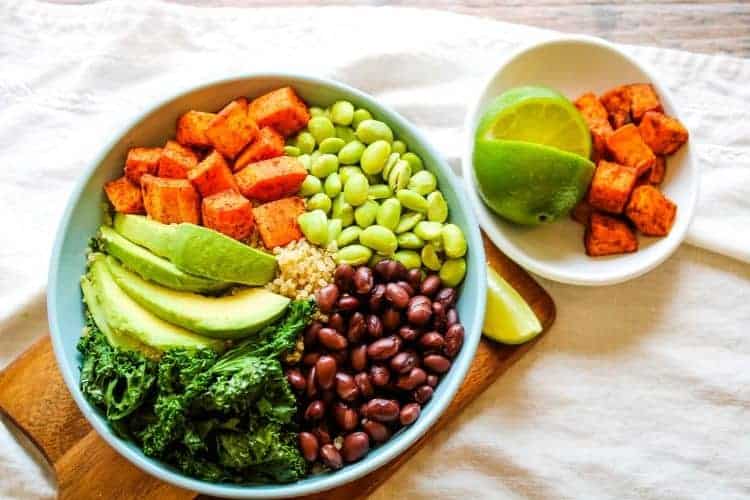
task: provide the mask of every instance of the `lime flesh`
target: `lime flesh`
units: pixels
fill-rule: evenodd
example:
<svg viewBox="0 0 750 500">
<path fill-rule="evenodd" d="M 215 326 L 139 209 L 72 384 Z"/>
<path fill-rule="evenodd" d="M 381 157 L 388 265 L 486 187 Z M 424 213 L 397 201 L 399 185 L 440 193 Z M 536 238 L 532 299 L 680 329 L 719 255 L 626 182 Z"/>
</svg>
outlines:
<svg viewBox="0 0 750 500">
<path fill-rule="evenodd" d="M 496 341 L 507 344 L 519 344 L 529 341 L 542 332 L 543 328 L 535 314 L 526 302 L 513 287 L 508 284 L 494 269 L 488 266 L 488 283 L 487 302 L 483 333 L 488 337 Z"/>
</svg>

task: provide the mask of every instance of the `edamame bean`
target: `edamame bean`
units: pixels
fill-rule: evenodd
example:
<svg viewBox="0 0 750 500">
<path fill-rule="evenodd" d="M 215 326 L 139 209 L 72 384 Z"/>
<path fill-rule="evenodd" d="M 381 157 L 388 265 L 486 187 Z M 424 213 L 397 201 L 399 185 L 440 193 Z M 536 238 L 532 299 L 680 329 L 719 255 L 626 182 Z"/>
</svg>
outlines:
<svg viewBox="0 0 750 500">
<path fill-rule="evenodd" d="M 393 196 L 391 189 L 385 184 L 372 184 L 369 189 L 368 196 L 371 199 L 375 200 L 389 198 Z"/>
<path fill-rule="evenodd" d="M 319 150 L 323 153 L 337 154 L 343 148 L 345 144 L 345 140 L 335 137 L 330 137 L 323 140 L 319 146 Z"/>
<path fill-rule="evenodd" d="M 336 171 L 327 176 L 323 185 L 324 192 L 332 199 L 339 195 L 342 190 L 342 184 L 340 176 Z"/>
<path fill-rule="evenodd" d="M 394 140 L 392 146 L 392 150 L 397 153 L 402 154 L 406 152 L 407 150 L 406 144 L 403 141 L 399 140 Z"/>
<path fill-rule="evenodd" d="M 322 116 L 326 113 L 325 112 L 323 108 L 313 106 L 309 108 L 309 112 L 311 116 L 311 117 Z"/>
<path fill-rule="evenodd" d="M 336 137 L 342 139 L 347 143 L 354 141 L 356 138 L 355 131 L 351 127 L 339 126 L 335 126 L 335 131 Z"/>
<path fill-rule="evenodd" d="M 310 155 L 311 166 L 321 155 L 321 154 L 319 151 L 315 150 Z"/>
<path fill-rule="evenodd" d="M 326 245 L 329 245 L 335 241 L 337 241 L 337 239 L 340 235 L 342 231 L 342 223 L 340 219 L 330 219 L 328 222 L 328 231 Z"/>
<path fill-rule="evenodd" d="M 398 234 L 405 233 L 403 232 L 411 231 L 417 224 L 423 220 L 424 216 L 423 214 L 415 212 L 411 212 L 406 214 L 402 216 L 395 231 Z"/>
<path fill-rule="evenodd" d="M 365 176 L 361 174 L 355 174 L 350 176 L 344 184 L 343 193 L 347 202 L 353 206 L 358 206 L 363 204 L 367 200 L 369 184 Z"/>
<path fill-rule="evenodd" d="M 355 209 L 354 214 L 355 221 L 359 227 L 365 228 L 372 225 L 375 221 L 379 206 L 377 202 L 367 199 L 365 203 Z"/>
<path fill-rule="evenodd" d="M 334 126 L 330 119 L 325 116 L 317 116 L 310 119 L 307 126 L 309 131 L 313 136 L 317 144 L 319 144 L 325 139 L 336 136 Z"/>
<path fill-rule="evenodd" d="M 338 157 L 332 154 L 321 154 L 312 161 L 311 169 L 311 173 L 317 177 L 324 178 L 338 170 Z"/>
<path fill-rule="evenodd" d="M 441 267 L 443 263 L 437 252 L 433 244 L 427 243 L 422 249 L 421 254 L 422 264 L 429 269 L 434 271 L 438 271 Z"/>
<path fill-rule="evenodd" d="M 383 140 L 378 140 L 367 146 L 361 156 L 360 164 L 363 171 L 368 174 L 378 174 L 382 171 L 391 153 L 391 145 L 387 142 Z"/>
<path fill-rule="evenodd" d="M 424 169 L 423 163 L 420 157 L 415 154 L 416 153 L 411 152 L 407 152 L 400 157 L 409 163 L 412 169 L 413 174 Z"/>
<path fill-rule="evenodd" d="M 354 107 L 349 101 L 338 101 L 331 106 L 331 113 L 332 121 L 339 125 L 350 125 L 352 122 L 354 114 Z"/>
<path fill-rule="evenodd" d="M 361 228 L 357 226 L 350 226 L 343 229 L 337 238 L 337 244 L 340 249 L 358 240 L 361 233 Z"/>
<path fill-rule="evenodd" d="M 327 214 L 331 209 L 332 204 L 331 199 L 326 194 L 322 193 L 317 193 L 312 196 L 306 201 L 306 206 L 307 211 L 320 210 Z"/>
<path fill-rule="evenodd" d="M 298 218 L 298 223 L 307 240 L 316 245 L 323 245 L 326 243 L 328 235 L 328 221 L 326 215 L 322 210 L 317 209 L 312 211 L 301 214 Z"/>
<path fill-rule="evenodd" d="M 295 146 L 290 146 L 288 145 L 283 148 L 284 155 L 288 156 L 297 157 L 301 154 L 301 152 L 299 148 Z"/>
<path fill-rule="evenodd" d="M 350 226 L 353 222 L 353 206 L 347 202 L 344 197 L 344 193 L 340 193 L 333 201 L 332 206 L 332 213 L 331 211 L 332 218 L 337 218 L 341 220 L 344 227 Z"/>
<path fill-rule="evenodd" d="M 448 216 L 448 206 L 441 192 L 439 191 L 434 191 L 427 196 L 428 209 L 427 210 L 427 216 L 428 220 L 436 222 L 445 222 Z"/>
<path fill-rule="evenodd" d="M 437 181 L 434 175 L 430 172 L 426 170 L 421 170 L 412 175 L 409 181 L 408 189 L 414 191 L 423 196 L 427 195 L 435 190 L 437 186 Z"/>
<path fill-rule="evenodd" d="M 420 221 L 414 228 L 414 232 L 421 238 L 425 240 L 431 241 L 440 238 L 443 225 L 441 223 L 428 221 Z"/>
<path fill-rule="evenodd" d="M 399 159 L 399 153 L 392 153 L 389 157 L 384 168 L 383 167 L 382 176 L 383 180 L 387 182 L 391 171 L 398 161 Z"/>
<path fill-rule="evenodd" d="M 440 269 L 439 276 L 444 286 L 455 287 L 461 283 L 466 273 L 466 261 L 462 257 L 457 259 L 450 259 L 445 262 Z"/>
<path fill-rule="evenodd" d="M 424 248 L 425 243 L 423 240 L 411 232 L 407 232 L 399 235 L 397 237 L 399 248 L 416 250 Z M 421 258 L 424 260 L 424 257 Z"/>
<path fill-rule="evenodd" d="M 368 248 L 362 245 L 356 244 L 349 245 L 342 248 L 336 253 L 334 257 L 337 263 L 341 264 L 360 265 L 366 264 L 372 255 L 372 251 Z"/>
<path fill-rule="evenodd" d="M 441 231 L 443 245 L 445 254 L 449 258 L 454 259 L 462 257 L 466 254 L 467 248 L 467 241 L 461 229 L 456 224 L 445 224 Z"/>
<path fill-rule="evenodd" d="M 396 192 L 397 197 L 403 206 L 417 212 L 423 213 L 427 211 L 428 205 L 426 199 L 417 193 L 407 189 L 402 189 Z"/>
<path fill-rule="evenodd" d="M 297 157 L 298 161 L 303 165 L 308 172 L 310 171 L 311 167 L 311 163 L 312 163 L 310 154 L 301 154 L 301 155 Z"/>
<path fill-rule="evenodd" d="M 391 230 L 395 230 L 399 223 L 401 212 L 401 204 L 396 198 L 389 198 L 382 202 L 377 212 L 376 219 L 377 224 L 387 228 Z"/>
<path fill-rule="evenodd" d="M 352 126 L 356 129 L 361 122 L 372 118 L 371 112 L 361 108 L 354 111 L 353 115 Z"/>
<path fill-rule="evenodd" d="M 380 254 L 385 255 L 390 255 L 394 253 L 398 246 L 396 235 L 388 228 L 378 225 L 373 225 L 364 229 L 360 235 L 359 240 L 361 244 L 374 250 Z"/>
<path fill-rule="evenodd" d="M 341 178 L 341 181 L 344 185 L 352 175 L 359 174 L 364 174 L 358 166 L 346 166 L 339 169 L 339 174 Z"/>
<path fill-rule="evenodd" d="M 307 197 L 311 196 L 317 193 L 322 193 L 322 184 L 320 180 L 316 177 L 312 175 L 307 175 L 300 187 L 299 194 L 300 196 Z"/>
<path fill-rule="evenodd" d="M 297 136 L 296 145 L 302 153 L 309 154 L 313 152 L 316 144 L 315 139 L 311 133 L 307 131 L 301 131 Z"/>
<path fill-rule="evenodd" d="M 411 168 L 407 162 L 400 160 L 396 162 L 396 163 L 389 174 L 388 181 L 389 187 L 395 192 L 396 192 L 407 187 L 411 174 Z"/>
<path fill-rule="evenodd" d="M 344 145 L 338 153 L 339 162 L 344 165 L 353 165 L 359 163 L 366 146 L 356 139 Z"/>
<path fill-rule="evenodd" d="M 377 174 L 365 174 L 366 177 L 369 185 L 378 184 L 380 183 L 381 179 L 379 175 Z"/>
<path fill-rule="evenodd" d="M 401 263 L 408 269 L 417 269 L 421 267 L 421 260 L 419 255 L 416 251 L 412 250 L 400 250 L 394 254 L 393 259 Z"/>
<path fill-rule="evenodd" d="M 391 258 L 388 256 L 382 255 L 375 253 L 374 253 L 368 262 L 368 267 L 373 268 L 374 268 L 377 263 L 379 262 Z"/>
<path fill-rule="evenodd" d="M 385 140 L 389 143 L 393 141 L 393 133 L 388 125 L 381 121 L 372 119 L 368 119 L 360 122 L 356 128 L 356 135 L 360 141 L 366 144 L 370 144 L 378 140 Z"/>
</svg>

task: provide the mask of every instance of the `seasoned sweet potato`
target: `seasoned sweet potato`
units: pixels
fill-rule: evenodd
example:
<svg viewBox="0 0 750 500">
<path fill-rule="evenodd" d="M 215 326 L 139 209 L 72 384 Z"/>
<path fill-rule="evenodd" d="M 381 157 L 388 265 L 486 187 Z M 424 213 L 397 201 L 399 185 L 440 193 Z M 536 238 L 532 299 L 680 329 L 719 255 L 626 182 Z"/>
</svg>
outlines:
<svg viewBox="0 0 750 500">
<path fill-rule="evenodd" d="M 609 122 L 607 111 L 593 92 L 588 92 L 577 99 L 574 104 L 578 108 L 587 124 L 591 133 L 594 147 L 593 158 L 597 160 L 603 157 L 606 151 L 606 138 L 614 132 Z"/>
<path fill-rule="evenodd" d="M 166 144 L 163 149 L 159 160 L 158 177 L 182 179 L 187 178 L 187 172 L 193 168 L 198 164 L 198 156 L 190 149 L 179 144 L 178 142 L 170 140 Z"/>
<path fill-rule="evenodd" d="M 104 187 L 105 192 L 110 202 L 113 206 L 116 212 L 131 214 L 140 214 L 144 213 L 144 205 L 141 190 L 138 185 L 130 181 L 127 177 L 123 176 L 113 181 L 106 183 Z"/>
<path fill-rule="evenodd" d="M 636 168 L 638 177 L 652 167 L 655 161 L 655 156 L 653 152 L 644 141 L 640 135 L 638 127 L 632 124 L 628 124 L 618 129 L 611 135 L 607 138 L 607 147 L 617 163 Z"/>
<path fill-rule="evenodd" d="M 302 198 L 294 196 L 274 201 L 253 208 L 253 215 L 261 237 L 266 248 L 272 248 L 285 245 L 290 242 L 301 238 L 302 234 L 297 221 L 298 216 L 305 211 L 305 203 Z"/>
<path fill-rule="evenodd" d="M 660 192 L 658 188 L 650 185 L 643 185 L 634 190 L 625 210 L 625 214 L 634 224 L 639 231 L 646 235 L 653 236 L 664 236 L 669 233 L 675 218 L 677 206 Z"/>
<path fill-rule="evenodd" d="M 234 158 L 258 135 L 258 126 L 248 115 L 247 98 L 241 97 L 230 103 L 214 117 L 205 133 L 212 146 L 229 160 Z"/>
<path fill-rule="evenodd" d="M 270 126 L 285 136 L 293 134 L 306 126 L 310 118 L 309 112 L 305 103 L 297 95 L 291 87 L 284 87 L 268 93 L 253 100 L 249 107 L 249 115 L 261 127 Z"/>
<path fill-rule="evenodd" d="M 202 161 L 194 168 L 188 172 L 188 180 L 190 180 L 203 197 L 206 197 L 227 190 L 239 191 L 236 182 L 229 166 L 220 153 L 213 151 Z"/>
<path fill-rule="evenodd" d="M 234 171 L 237 172 L 249 164 L 263 160 L 280 156 L 283 154 L 284 142 L 284 137 L 282 136 L 271 127 L 266 126 L 260 129 L 259 133 L 255 140 L 249 145 L 245 149 L 234 162 Z"/>
<path fill-rule="evenodd" d="M 627 223 L 615 217 L 595 212 L 590 215 L 589 225 L 585 233 L 584 239 L 586 254 L 593 257 L 635 252 L 638 248 L 638 242 L 634 233 Z"/>
<path fill-rule="evenodd" d="M 139 147 L 129 149 L 124 169 L 125 175 L 132 183 L 140 185 L 140 179 L 142 175 L 147 174 L 156 175 L 158 169 L 162 148 L 156 147 L 151 148 Z"/>
<path fill-rule="evenodd" d="M 665 176 L 666 170 L 666 157 L 661 155 L 657 155 L 655 162 L 648 175 L 648 182 L 653 185 L 660 185 L 663 181 Z"/>
<path fill-rule="evenodd" d="M 230 189 L 225 191 L 219 192 L 202 199 L 202 212 L 203 224 L 207 227 L 239 240 L 247 238 L 252 232 L 254 225 L 252 209 L 252 203 L 234 190 Z"/>
<path fill-rule="evenodd" d="M 688 131 L 679 120 L 665 115 L 661 113 L 650 111 L 645 114 L 639 126 L 640 134 L 647 145 L 652 149 L 654 153 L 667 155 L 676 152 L 688 139 Z"/>
<path fill-rule="evenodd" d="M 642 83 L 626 85 L 629 93 L 631 102 L 630 107 L 630 111 L 632 118 L 635 122 L 640 122 L 647 111 L 662 111 L 662 106 L 659 98 L 651 84 Z"/>
<path fill-rule="evenodd" d="M 570 215 L 573 220 L 587 226 L 591 215 L 595 210 L 588 202 L 586 198 L 584 198 L 571 210 Z"/>
<path fill-rule="evenodd" d="M 205 133 L 216 116 L 216 113 L 211 113 L 191 110 L 184 114 L 179 118 L 177 123 L 176 138 L 179 143 L 185 146 L 204 148 L 210 147 L 211 143 Z"/>
<path fill-rule="evenodd" d="M 188 179 L 172 179 L 156 177 L 146 174 L 141 179 L 141 187 L 143 194 L 143 198 L 147 214 L 153 219 L 166 224 L 186 222 L 200 224 L 200 196 Z"/>
<path fill-rule="evenodd" d="M 630 112 L 631 110 L 631 100 L 630 93 L 627 86 L 619 86 L 602 95 L 601 101 L 609 116 L 610 121 L 614 129 L 618 129 L 632 121 Z"/>
<path fill-rule="evenodd" d="M 600 160 L 597 165 L 589 190 L 588 202 L 593 208 L 612 213 L 621 213 L 627 202 L 637 178 L 636 172 L 634 168 L 606 161 Z"/>
<path fill-rule="evenodd" d="M 236 180 L 240 191 L 245 197 L 262 201 L 270 201 L 275 200 L 296 194 L 307 175 L 306 169 L 296 157 L 282 156 L 250 164 L 235 175 Z"/>
</svg>

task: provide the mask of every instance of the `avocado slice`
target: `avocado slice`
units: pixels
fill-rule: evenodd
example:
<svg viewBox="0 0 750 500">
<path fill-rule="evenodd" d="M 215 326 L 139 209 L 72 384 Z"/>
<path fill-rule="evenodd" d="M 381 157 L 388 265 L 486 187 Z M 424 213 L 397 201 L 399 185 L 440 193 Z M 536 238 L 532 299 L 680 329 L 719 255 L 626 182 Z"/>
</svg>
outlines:
<svg viewBox="0 0 750 500">
<path fill-rule="evenodd" d="M 208 297 L 197 294 L 172 290 L 147 281 L 124 268 L 113 257 L 107 257 L 107 265 L 112 276 L 123 291 L 144 308 L 164 320 L 209 337 L 225 339 L 234 339 L 246 337 L 278 319 L 285 311 L 290 299 L 261 288 L 245 288 L 221 297 Z"/>
<path fill-rule="evenodd" d="M 99 230 L 99 240 L 103 248 L 108 254 L 118 258 L 124 266 L 146 279 L 176 290 L 204 293 L 214 293 L 224 290 L 229 287 L 229 283 L 193 275 L 186 273 L 178 268 L 171 262 L 154 254 L 142 247 L 126 239 L 109 226 L 102 226 Z"/>
<path fill-rule="evenodd" d="M 222 351 L 225 344 L 221 341 L 204 337 L 162 320 L 141 307 L 133 300 L 119 287 L 110 273 L 104 253 L 92 254 L 88 279 L 91 281 L 110 330 L 122 336 L 127 335 L 149 346 L 161 351 L 177 347 L 200 348 L 210 348 L 217 351 Z"/>
<path fill-rule="evenodd" d="M 115 230 L 130 241 L 144 246 L 156 254 L 167 258 L 180 269 L 188 273 L 217 280 L 248 285 L 263 285 L 273 279 L 276 269 L 276 260 L 273 255 L 253 248 L 211 229 L 187 223 L 165 225 L 142 216 L 134 215 L 116 214 L 114 224 Z"/>
</svg>

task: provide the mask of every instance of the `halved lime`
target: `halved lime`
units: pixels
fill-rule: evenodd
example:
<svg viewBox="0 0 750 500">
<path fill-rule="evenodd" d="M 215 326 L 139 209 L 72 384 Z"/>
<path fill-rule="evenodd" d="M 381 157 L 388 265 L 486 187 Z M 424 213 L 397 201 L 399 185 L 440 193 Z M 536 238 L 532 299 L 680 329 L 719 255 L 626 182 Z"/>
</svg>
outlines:
<svg viewBox="0 0 750 500">
<path fill-rule="evenodd" d="M 486 311 L 483 332 L 488 337 L 499 342 L 507 344 L 519 344 L 529 341 L 542 332 L 542 326 L 531 308 L 515 289 L 502 278 L 492 267 L 488 266 L 488 287 Z"/>
</svg>

